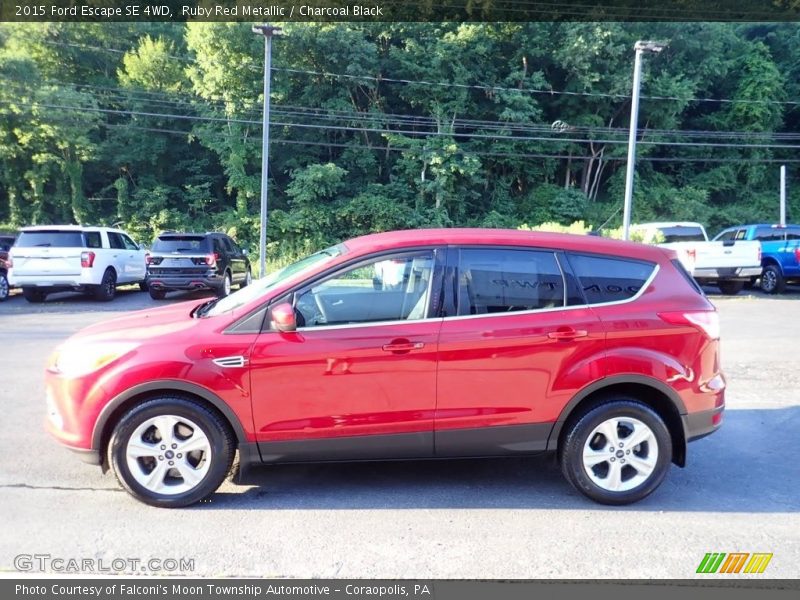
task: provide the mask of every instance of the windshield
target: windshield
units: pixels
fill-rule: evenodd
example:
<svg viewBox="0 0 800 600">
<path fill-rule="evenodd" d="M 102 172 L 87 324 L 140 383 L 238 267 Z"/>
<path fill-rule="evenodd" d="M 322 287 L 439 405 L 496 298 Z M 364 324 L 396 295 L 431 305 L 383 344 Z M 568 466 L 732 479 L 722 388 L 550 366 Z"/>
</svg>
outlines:
<svg viewBox="0 0 800 600">
<path fill-rule="evenodd" d="M 277 285 L 313 269 L 344 253 L 346 249 L 342 244 L 321 251 L 311 255 L 271 273 L 265 277 L 255 281 L 250 285 L 224 298 L 218 300 L 210 304 L 200 315 L 206 317 L 216 316 L 238 308 L 266 294 Z"/>
<path fill-rule="evenodd" d="M 202 253 L 210 250 L 207 240 L 204 236 L 171 236 L 167 237 L 160 237 L 155 240 L 152 247 L 152 252 L 169 253 Z"/>
</svg>

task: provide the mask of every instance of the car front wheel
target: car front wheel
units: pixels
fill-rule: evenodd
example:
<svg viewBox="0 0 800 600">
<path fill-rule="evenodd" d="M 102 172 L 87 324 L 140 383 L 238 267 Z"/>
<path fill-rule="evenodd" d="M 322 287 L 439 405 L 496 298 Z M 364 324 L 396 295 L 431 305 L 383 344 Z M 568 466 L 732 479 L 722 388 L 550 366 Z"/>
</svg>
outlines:
<svg viewBox="0 0 800 600">
<path fill-rule="evenodd" d="M 140 404 L 124 415 L 115 428 L 108 446 L 108 460 L 121 484 L 132 496 L 149 505 L 168 508 L 178 508 L 196 503 L 212 494 L 219 486 L 230 471 L 235 449 L 234 438 L 228 426 L 218 414 L 188 399 L 173 397 L 159 397 Z"/>
<path fill-rule="evenodd" d="M 670 434 L 662 418 L 650 408 L 632 398 L 618 398 L 601 403 L 587 412 L 571 425 L 566 434 L 560 454 L 562 471 L 567 480 L 580 492 L 591 499 L 602 504 L 619 505 L 629 504 L 645 498 L 659 486 L 667 474 L 672 456 L 672 446 Z"/>
<path fill-rule="evenodd" d="M 252 283 L 252 274 L 250 269 L 248 268 L 246 272 L 246 274 L 243 280 L 240 284 L 239 289 L 242 289 L 246 287 Z"/>
</svg>

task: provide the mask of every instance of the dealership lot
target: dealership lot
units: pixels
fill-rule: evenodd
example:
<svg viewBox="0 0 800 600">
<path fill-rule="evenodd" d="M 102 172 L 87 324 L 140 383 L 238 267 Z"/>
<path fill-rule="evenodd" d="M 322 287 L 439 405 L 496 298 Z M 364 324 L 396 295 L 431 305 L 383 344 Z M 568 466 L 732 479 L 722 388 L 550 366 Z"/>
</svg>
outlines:
<svg viewBox="0 0 800 600">
<path fill-rule="evenodd" d="M 12 572 L 18 554 L 46 554 L 67 559 L 194 559 L 194 575 L 248 575 L 302 577 L 453 577 L 457 578 L 600 577 L 691 577 L 706 552 L 772 552 L 774 556 L 763 577 L 797 577 L 800 563 L 800 464 L 796 452 L 800 421 L 800 359 L 795 351 L 800 334 L 798 290 L 779 297 L 767 297 L 757 292 L 730 298 L 711 295 L 721 312 L 723 331 L 723 364 L 729 380 L 728 409 L 721 432 L 690 445 L 688 469 L 672 469 L 665 483 L 648 499 L 631 507 L 608 509 L 587 501 L 566 484 L 553 461 L 547 458 L 271 467 L 260 471 L 251 486 L 226 485 L 206 504 L 176 512 L 141 506 L 120 490 L 114 477 L 82 463 L 51 441 L 41 428 L 44 410 L 42 368 L 46 355 L 64 338 L 85 325 L 155 304 L 146 293 L 124 288 L 112 303 L 98 303 L 76 295 L 60 295 L 39 306 L 26 303 L 17 293 L 0 306 L 3 357 L 0 391 L 4 417 L 0 448 L 0 524 L 6 534 L 0 540 L 0 570 Z M 183 294 L 172 301 L 200 297 Z"/>
</svg>

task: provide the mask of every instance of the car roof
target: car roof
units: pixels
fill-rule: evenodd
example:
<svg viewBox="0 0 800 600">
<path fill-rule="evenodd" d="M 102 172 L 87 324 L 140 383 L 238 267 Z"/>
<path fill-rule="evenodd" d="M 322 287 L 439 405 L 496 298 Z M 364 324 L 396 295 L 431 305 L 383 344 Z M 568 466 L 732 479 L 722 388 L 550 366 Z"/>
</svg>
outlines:
<svg viewBox="0 0 800 600">
<path fill-rule="evenodd" d="M 773 227 L 777 229 L 787 228 L 794 227 L 800 227 L 800 225 L 788 223 L 782 227 L 780 224 L 772 223 L 756 223 L 754 224 L 747 224 L 727 227 L 726 230 L 733 229 L 737 229 L 753 227 Z"/>
<path fill-rule="evenodd" d="M 659 228 L 674 227 L 703 227 L 702 223 L 694 222 L 680 222 L 675 221 L 671 222 L 651 222 L 631 225 L 631 229 Z"/>
<path fill-rule="evenodd" d="M 595 236 L 502 229 L 452 228 L 450 229 L 423 229 L 394 231 L 367 235 L 346 241 L 345 245 L 350 251 L 358 254 L 383 250 L 415 246 L 470 245 L 512 246 L 541 247 L 605 254 L 658 261 L 671 253 L 656 246 L 617 240 Z"/>
<path fill-rule="evenodd" d="M 125 233 L 123 230 L 112 227 L 94 226 L 68 225 L 39 225 L 35 226 L 21 227 L 20 232 L 51 231 L 108 231 L 121 233 Z"/>
</svg>

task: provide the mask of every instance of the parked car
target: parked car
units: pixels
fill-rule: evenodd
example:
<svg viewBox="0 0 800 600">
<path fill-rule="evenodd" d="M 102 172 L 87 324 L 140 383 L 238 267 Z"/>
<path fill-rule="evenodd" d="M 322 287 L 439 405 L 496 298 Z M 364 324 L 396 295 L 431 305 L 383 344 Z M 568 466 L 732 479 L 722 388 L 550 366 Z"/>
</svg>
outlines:
<svg viewBox="0 0 800 600">
<path fill-rule="evenodd" d="M 800 225 L 751 224 L 726 229 L 716 236 L 713 240 L 726 242 L 744 240 L 761 242 L 762 270 L 761 276 L 761 289 L 768 294 L 780 293 L 784 291 L 787 283 L 800 283 Z"/>
<path fill-rule="evenodd" d="M 518 231 L 453 229 L 391 232 L 357 238 L 302 259 L 225 298 L 182 303 L 136 313 L 87 328 L 64 343 L 50 359 L 46 375 L 49 432 L 82 455 L 85 460 L 113 469 L 121 485 L 140 501 L 156 506 L 180 508 L 211 495 L 228 474 L 237 448 L 242 470 L 259 463 L 532 455 L 548 451 L 557 453 L 564 476 L 583 494 L 603 504 L 625 504 L 642 499 L 659 487 L 672 463 L 685 466 L 688 442 L 711 433 L 722 424 L 725 383 L 720 367 L 718 314 L 671 250 L 595 237 Z"/>
<path fill-rule="evenodd" d="M 680 260 L 688 271 L 700 284 L 717 286 L 724 295 L 737 295 L 751 278 L 761 276 L 761 245 L 756 242 L 739 240 L 710 241 L 703 226 L 693 222 L 655 222 L 635 225 L 631 227 L 631 231 L 642 235 L 645 243 L 653 243 L 659 239 L 663 240 L 659 245 L 677 252 Z"/>
<path fill-rule="evenodd" d="M 105 227 L 90 227 L 71 225 L 49 225 L 23 228 L 10 253 L 12 264 L 9 274 L 9 283 L 22 288 L 23 296 L 30 302 L 43 302 L 49 294 L 62 291 L 79 291 L 92 294 L 98 300 L 108 301 L 114 299 L 117 285 L 137 283 L 143 288 L 146 275 L 145 252 L 122 230 Z"/>
<path fill-rule="evenodd" d="M 147 284 L 152 299 L 163 299 L 168 291 L 210 289 L 221 297 L 229 295 L 234 284 L 242 288 L 250 284 L 252 280 L 251 266 L 246 254 L 229 236 L 219 233 L 170 233 L 160 234 L 154 241 L 147 260 L 148 270 Z"/>
<path fill-rule="evenodd" d="M 7 276 L 11 263 L 9 256 L 9 252 L 15 241 L 16 236 L 11 234 L 0 234 L 0 301 L 4 301 L 8 298 L 10 291 L 10 287 Z"/>
</svg>

